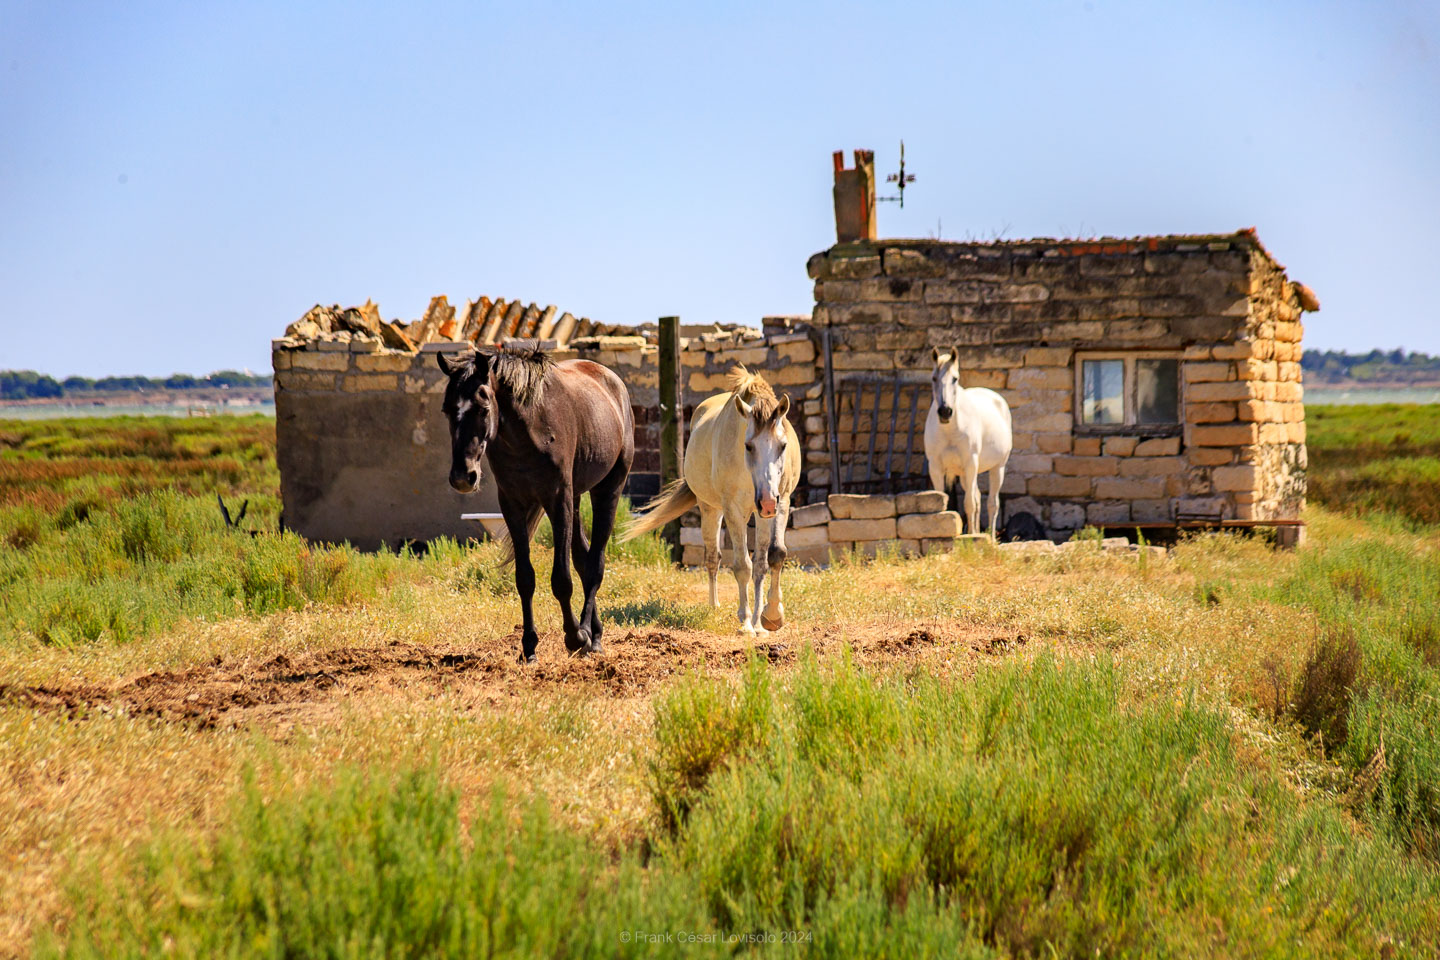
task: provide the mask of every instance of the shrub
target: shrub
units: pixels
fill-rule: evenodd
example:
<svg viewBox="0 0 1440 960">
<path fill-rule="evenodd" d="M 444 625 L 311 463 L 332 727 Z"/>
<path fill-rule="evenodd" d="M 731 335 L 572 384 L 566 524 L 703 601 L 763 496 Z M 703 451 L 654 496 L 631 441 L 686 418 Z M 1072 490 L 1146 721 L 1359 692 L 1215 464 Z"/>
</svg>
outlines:
<svg viewBox="0 0 1440 960">
<path fill-rule="evenodd" d="M 25 507 L 14 510 L 7 511 L 8 515 L 3 518 L 3 542 L 14 549 L 25 550 L 40 542 L 44 534 L 47 524 L 44 515 L 33 507 Z"/>
<path fill-rule="evenodd" d="M 552 825 L 543 805 L 525 803 L 516 808 L 499 791 L 479 807 L 468 834 L 461 826 L 457 794 L 429 770 L 393 779 L 344 771 L 332 787 L 269 800 L 250 784 L 229 825 L 211 843 L 159 840 L 137 860 L 123 886 L 104 891 L 76 890 L 79 911 L 68 944 L 44 937 L 35 946 L 37 955 L 84 957 L 145 956 L 436 957 L 613 955 L 622 952 L 621 931 L 705 931 L 709 925 L 687 907 L 681 891 L 663 876 L 642 888 L 635 856 L 625 854 L 616 864 L 582 839 Z"/>
<path fill-rule="evenodd" d="M 1433 861 L 1440 861 L 1440 741 L 1437 737 L 1434 698 L 1417 702 L 1398 701 L 1372 690 L 1358 699 L 1351 715 L 1349 735 L 1343 758 L 1348 769 L 1359 772 L 1369 769 L 1377 782 L 1356 784 L 1365 791 L 1358 799 L 1365 810 L 1409 848 Z"/>
<path fill-rule="evenodd" d="M 474 591 L 491 596 L 514 596 L 515 592 L 513 566 L 505 560 L 504 552 L 505 546 L 492 541 L 474 548 L 459 566 L 454 576 L 453 581 L 457 589 Z"/>
<path fill-rule="evenodd" d="M 1348 717 L 1362 660 L 1361 649 L 1353 633 L 1346 631 L 1326 634 L 1317 641 L 1302 668 L 1291 710 L 1294 718 L 1312 736 L 1317 736 L 1326 750 L 1333 751 L 1344 745 L 1348 737 Z"/>
<path fill-rule="evenodd" d="M 772 733 L 743 758 L 711 773 L 674 840 L 660 849 L 667 861 L 682 864 L 722 926 L 762 928 L 813 923 L 822 916 L 859 940 L 859 925 L 835 916 L 838 903 L 876 927 L 948 916 L 953 936 L 969 947 L 1022 956 L 1198 955 L 1212 951 L 1218 930 L 1241 936 L 1255 955 L 1368 953 L 1379 933 L 1398 935 L 1397 924 L 1416 934 L 1425 920 L 1401 913 L 1380 921 L 1373 909 L 1378 897 L 1418 903 L 1435 893 L 1391 847 L 1355 836 L 1335 808 L 1302 807 L 1291 789 L 1236 755 L 1225 716 L 1193 703 L 1122 705 L 1118 674 L 1109 666 L 1058 665 L 1043 661 L 981 674 L 963 685 L 918 675 L 881 681 L 866 677 L 850 664 L 827 673 L 806 665 L 788 697 L 776 698 Z M 818 721 L 815 706 L 828 700 L 843 704 Z"/>
<path fill-rule="evenodd" d="M 633 562 L 644 564 L 669 564 L 671 560 L 669 545 L 656 533 L 652 533 L 622 544 L 614 535 L 607 545 L 606 556 L 610 558 L 622 557 Z M 534 538 L 534 543 L 553 550 L 554 542 L 553 532 L 548 518 L 543 516 Z M 588 535 L 593 528 L 593 509 L 590 493 L 581 497 L 580 506 L 581 522 Z M 631 506 L 628 498 L 622 496 L 617 511 L 615 529 L 617 533 L 628 525 L 631 515 Z"/>
<path fill-rule="evenodd" d="M 623 625 L 652 625 L 663 627 L 685 629 L 700 629 L 710 620 L 711 611 L 708 605 L 683 605 L 669 600 L 657 598 L 648 600 L 634 601 L 603 609 L 602 618 Z"/>
<path fill-rule="evenodd" d="M 752 656 L 739 688 L 726 681 L 698 675 L 658 699 L 655 706 L 655 754 L 650 764 L 652 790 L 663 822 L 673 830 L 686 818 L 695 797 L 712 775 L 764 740 L 768 733 L 772 694 L 768 666 L 762 658 Z"/>
<path fill-rule="evenodd" d="M 1433 705 L 1440 700 L 1440 673 L 1426 662 L 1434 649 L 1434 598 L 1440 594 L 1440 558 L 1432 552 L 1417 553 L 1407 539 L 1374 537 L 1321 544 L 1300 553 L 1291 577 L 1261 592 L 1312 612 L 1321 624 L 1322 639 L 1307 662 L 1296 695 L 1294 717 L 1316 734 L 1356 780 L 1356 806 L 1371 822 L 1413 850 L 1440 860 L 1440 745 L 1440 719 Z"/>
<path fill-rule="evenodd" d="M 85 492 L 70 499 L 55 517 L 55 524 L 58 529 L 64 531 L 88 520 L 92 514 L 105 507 L 105 500 L 96 493 Z"/>
<path fill-rule="evenodd" d="M 1430 668 L 1440 668 L 1440 619 L 1433 613 L 1416 613 L 1408 618 L 1402 629 L 1402 639 L 1407 645 L 1418 653 Z"/>
<path fill-rule="evenodd" d="M 1203 606 L 1217 606 L 1221 604 L 1224 585 L 1213 581 L 1206 581 L 1196 585 L 1194 592 L 1194 599 L 1197 604 Z"/>
<path fill-rule="evenodd" d="M 173 563 L 191 552 L 203 535 L 200 521 L 191 505 L 175 493 L 164 492 L 147 494 L 118 504 L 116 514 L 120 529 L 120 542 L 124 555 L 131 560 L 141 562 Z"/>
<path fill-rule="evenodd" d="M 814 956 L 1192 956 L 1234 952 L 1257 956 L 1374 956 L 1378 944 L 1403 940 L 1421 952 L 1434 944 L 1435 875 L 1417 868 L 1385 840 L 1357 831 L 1323 795 L 1307 799 L 1237 746 L 1225 713 L 1188 701 L 1128 702 L 1115 667 L 1043 661 L 982 672 L 960 683 L 923 674 L 870 678 L 850 663 L 826 669 L 802 663 L 802 684 L 775 690 L 764 662 L 752 661 L 740 686 L 693 674 L 660 699 L 655 726 L 656 763 L 686 783 L 687 816 L 637 850 L 603 849 L 551 823 L 543 805 L 495 794 L 478 804 L 468 836 L 460 829 L 459 796 L 431 770 L 399 777 L 343 771 L 334 784 L 268 798 L 250 784 L 233 817 L 209 840 L 158 839 L 123 875 L 99 889 L 79 871 L 68 943 L 41 937 L 35 953 L 77 956 L 509 956 L 674 955 L 674 943 L 624 942 L 621 933 L 638 930 L 725 934 L 708 953 L 759 954 L 777 931 L 802 931 Z M 822 741 L 847 744 L 861 732 L 874 739 L 851 769 L 834 769 Z M 826 723 L 800 701 L 828 695 L 845 705 Z M 659 812 L 674 811 L 673 795 L 658 794 Z"/>
</svg>

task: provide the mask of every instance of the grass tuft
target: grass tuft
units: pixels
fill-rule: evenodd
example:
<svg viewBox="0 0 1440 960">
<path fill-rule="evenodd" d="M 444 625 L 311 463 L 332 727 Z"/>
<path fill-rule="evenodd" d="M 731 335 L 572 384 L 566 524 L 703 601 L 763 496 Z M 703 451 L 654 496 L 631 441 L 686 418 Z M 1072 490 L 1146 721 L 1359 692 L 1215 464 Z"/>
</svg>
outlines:
<svg viewBox="0 0 1440 960">
<path fill-rule="evenodd" d="M 1319 738 L 1324 749 L 1332 752 L 1344 745 L 1348 738 L 1348 717 L 1361 669 L 1362 655 L 1360 646 L 1352 632 L 1329 633 L 1320 638 L 1303 665 L 1291 709 L 1293 717 L 1309 735 Z"/>
<path fill-rule="evenodd" d="M 650 765 L 652 791 L 663 823 L 673 831 L 685 820 L 695 799 L 711 776 L 762 742 L 768 734 L 771 703 L 771 679 L 765 660 L 752 656 L 740 685 L 698 674 L 657 700 L 655 707 L 655 754 Z"/>
</svg>

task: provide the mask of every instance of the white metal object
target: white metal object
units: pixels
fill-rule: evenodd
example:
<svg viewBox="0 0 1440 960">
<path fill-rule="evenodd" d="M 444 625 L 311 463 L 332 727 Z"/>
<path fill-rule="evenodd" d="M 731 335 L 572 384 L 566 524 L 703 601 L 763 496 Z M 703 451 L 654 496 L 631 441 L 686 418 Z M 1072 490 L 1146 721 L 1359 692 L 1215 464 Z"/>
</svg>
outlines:
<svg viewBox="0 0 1440 960">
<path fill-rule="evenodd" d="M 465 513 L 460 515 L 462 520 L 479 522 L 491 539 L 498 540 L 503 539 L 506 535 L 507 530 L 502 513 Z"/>
</svg>

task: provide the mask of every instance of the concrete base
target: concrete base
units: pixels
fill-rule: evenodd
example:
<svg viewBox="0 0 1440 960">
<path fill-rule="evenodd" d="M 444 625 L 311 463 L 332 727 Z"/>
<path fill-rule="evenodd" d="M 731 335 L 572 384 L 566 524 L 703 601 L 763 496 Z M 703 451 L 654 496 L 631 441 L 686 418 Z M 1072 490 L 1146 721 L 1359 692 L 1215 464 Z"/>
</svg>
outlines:
<svg viewBox="0 0 1440 960">
<path fill-rule="evenodd" d="M 1307 529 L 1305 525 L 1297 525 L 1283 526 L 1275 528 L 1276 545 L 1283 549 L 1296 549 L 1304 545 L 1307 539 Z"/>
</svg>

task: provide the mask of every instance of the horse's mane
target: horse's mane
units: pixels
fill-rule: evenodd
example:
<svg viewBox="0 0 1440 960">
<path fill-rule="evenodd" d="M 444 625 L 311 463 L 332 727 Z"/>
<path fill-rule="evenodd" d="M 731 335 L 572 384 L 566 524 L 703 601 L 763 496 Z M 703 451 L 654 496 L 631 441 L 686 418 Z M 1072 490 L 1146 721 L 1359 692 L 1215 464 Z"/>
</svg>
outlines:
<svg viewBox="0 0 1440 960">
<path fill-rule="evenodd" d="M 772 388 L 759 373 L 750 373 L 743 365 L 738 365 L 729 372 L 729 386 L 732 393 L 754 407 L 762 422 L 773 419 L 778 409 L 778 400 Z"/>
<path fill-rule="evenodd" d="M 537 404 L 541 401 L 548 371 L 555 365 L 555 360 L 538 346 L 520 351 L 500 351 L 490 357 L 490 367 L 498 382 L 507 387 L 516 405 L 520 407 L 527 407 Z"/>
</svg>

